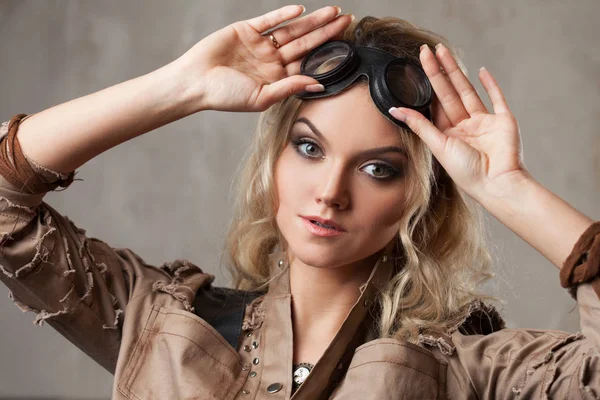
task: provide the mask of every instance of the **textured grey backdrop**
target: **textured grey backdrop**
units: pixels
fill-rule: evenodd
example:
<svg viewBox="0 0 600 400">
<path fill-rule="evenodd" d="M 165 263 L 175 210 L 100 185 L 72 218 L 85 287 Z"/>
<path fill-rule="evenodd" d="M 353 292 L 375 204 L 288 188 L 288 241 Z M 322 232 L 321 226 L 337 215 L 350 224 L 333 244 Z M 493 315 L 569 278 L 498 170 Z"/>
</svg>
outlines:
<svg viewBox="0 0 600 400">
<path fill-rule="evenodd" d="M 495 74 L 520 122 L 523 136 L 526 165 L 538 180 L 594 219 L 600 219 L 600 111 L 599 107 L 600 75 L 599 27 L 600 2 L 596 0 L 559 1 L 555 0 L 435 0 L 375 1 L 339 0 L 344 12 L 353 12 L 357 17 L 395 15 L 445 35 L 463 51 L 467 66 L 474 72 L 483 64 Z M 219 269 L 220 253 L 230 211 L 229 186 L 233 173 L 252 133 L 258 115 L 205 112 L 163 127 L 99 156 L 80 169 L 78 177 L 83 179 L 64 192 L 48 195 L 47 201 L 94 235 L 116 246 L 132 248 L 152 263 L 186 257 L 217 275 L 217 284 L 227 285 L 228 279 Z M 285 4 L 279 0 L 243 1 L 164 1 L 154 0 L 68 1 L 0 0 L 0 119 L 6 120 L 18 112 L 33 113 L 48 107 L 149 72 L 173 60 L 206 35 L 234 21 L 258 15 Z M 113 378 L 50 328 L 33 327 L 33 314 L 22 314 L 8 299 L 6 287 L 0 289 L 0 396 L 52 396 L 64 398 L 109 398 Z M 487 289 L 505 300 L 504 313 L 510 326 L 578 331 L 578 317 L 573 302 L 558 284 L 557 270 L 538 253 L 490 217 L 490 233 L 496 257 L 498 278 Z M 328 4 L 320 1 L 305 3 L 309 12 Z"/>
</svg>

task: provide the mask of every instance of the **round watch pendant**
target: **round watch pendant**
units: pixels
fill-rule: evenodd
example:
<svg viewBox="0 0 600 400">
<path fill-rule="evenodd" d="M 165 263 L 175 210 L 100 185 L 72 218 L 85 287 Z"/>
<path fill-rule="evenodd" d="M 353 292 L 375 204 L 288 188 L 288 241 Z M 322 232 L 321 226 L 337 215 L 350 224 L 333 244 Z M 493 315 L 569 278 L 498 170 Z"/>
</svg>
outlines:
<svg viewBox="0 0 600 400">
<path fill-rule="evenodd" d="M 299 364 L 294 370 L 293 377 L 294 383 L 298 386 L 302 384 L 306 379 L 312 369 L 310 364 L 304 363 Z"/>
</svg>

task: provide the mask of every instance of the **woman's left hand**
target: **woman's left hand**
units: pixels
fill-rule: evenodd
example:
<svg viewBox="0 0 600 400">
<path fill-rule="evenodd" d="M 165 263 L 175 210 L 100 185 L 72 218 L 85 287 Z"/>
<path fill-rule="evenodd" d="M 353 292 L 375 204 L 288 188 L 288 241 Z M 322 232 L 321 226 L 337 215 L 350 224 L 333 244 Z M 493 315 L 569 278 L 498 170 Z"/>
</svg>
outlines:
<svg viewBox="0 0 600 400">
<path fill-rule="evenodd" d="M 390 112 L 393 116 L 406 123 L 426 144 L 457 185 L 470 196 L 476 200 L 501 222 L 560 268 L 581 235 L 592 224 L 592 220 L 571 206 L 555 194 L 536 182 L 526 170 L 523 164 L 521 139 L 517 122 L 510 110 L 500 89 L 491 74 L 485 69 L 480 70 L 479 78 L 491 100 L 494 113 L 489 112 L 467 78 L 460 69 L 448 49 L 438 45 L 435 56 L 425 45 L 420 54 L 421 62 L 437 96 L 432 108 L 434 124 L 418 112 L 410 109 L 399 108 Z"/>
<path fill-rule="evenodd" d="M 460 188 L 477 200 L 482 200 L 484 196 L 503 197 L 511 186 L 529 176 L 525 170 L 522 158 L 522 147 L 518 124 L 507 104 L 503 94 L 493 77 L 486 69 L 482 68 L 479 73 L 479 77 L 492 102 L 494 113 L 490 113 L 469 81 L 457 64 L 450 51 L 442 45 L 438 45 L 435 54 L 426 45 L 421 48 L 420 60 L 436 94 L 432 107 L 434 124 L 417 111 L 405 108 L 399 108 L 389 111 L 392 115 L 407 124 L 428 146 L 433 154 Z"/>
</svg>

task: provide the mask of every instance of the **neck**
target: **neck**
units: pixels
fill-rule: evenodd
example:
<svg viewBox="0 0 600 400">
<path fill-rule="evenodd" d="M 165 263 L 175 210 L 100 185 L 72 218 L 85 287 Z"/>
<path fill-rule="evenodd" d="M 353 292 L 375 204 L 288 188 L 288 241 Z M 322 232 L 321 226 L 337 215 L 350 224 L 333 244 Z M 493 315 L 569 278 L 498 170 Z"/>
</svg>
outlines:
<svg viewBox="0 0 600 400">
<path fill-rule="evenodd" d="M 315 364 L 334 337 L 360 295 L 360 288 L 367 280 L 371 272 L 378 254 L 354 264 L 333 268 L 318 268 L 307 265 L 295 258 L 290 263 L 290 287 L 292 298 L 292 320 L 294 336 L 294 363 L 306 362 Z"/>
</svg>

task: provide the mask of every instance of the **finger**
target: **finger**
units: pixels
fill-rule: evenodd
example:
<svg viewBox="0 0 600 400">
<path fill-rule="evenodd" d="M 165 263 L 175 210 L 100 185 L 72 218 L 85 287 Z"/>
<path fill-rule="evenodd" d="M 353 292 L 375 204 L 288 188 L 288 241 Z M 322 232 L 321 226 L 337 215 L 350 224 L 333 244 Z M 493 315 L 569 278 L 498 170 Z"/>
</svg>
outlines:
<svg viewBox="0 0 600 400">
<path fill-rule="evenodd" d="M 479 113 L 487 113 L 488 111 L 484 104 L 469 80 L 460 68 L 450 51 L 444 46 L 440 44 L 436 49 L 436 58 L 437 58 L 462 102 L 466 111 L 471 115 Z"/>
<path fill-rule="evenodd" d="M 291 6 L 286 6 L 257 17 L 245 21 L 252 26 L 259 34 L 274 28 L 282 23 L 295 18 L 302 14 L 306 9 L 300 5 L 289 5 Z"/>
<path fill-rule="evenodd" d="M 279 49 L 284 65 L 290 63 L 303 56 L 318 46 L 324 43 L 337 35 L 348 27 L 354 18 L 354 16 L 350 14 L 340 15 L 332 21 L 292 41 L 285 46 Z"/>
<path fill-rule="evenodd" d="M 293 21 L 286 25 L 271 32 L 277 40 L 280 45 L 283 46 L 325 24 L 333 20 L 336 16 L 340 14 L 341 10 L 340 6 L 329 6 L 320 9 L 308 15 Z"/>
<path fill-rule="evenodd" d="M 317 80 L 303 75 L 295 75 L 274 82 L 263 87 L 258 95 L 256 102 L 259 108 L 263 110 L 267 108 L 271 105 L 286 98 L 306 90 L 315 91 L 323 91 L 323 86 L 319 84 Z"/>
<path fill-rule="evenodd" d="M 469 118 L 469 114 L 466 110 L 461 100 L 453 86 L 445 74 L 441 69 L 438 60 L 428 46 L 425 45 L 421 47 L 420 59 L 424 70 L 427 75 L 436 94 L 447 116 L 454 126 L 463 120 Z"/>
<path fill-rule="evenodd" d="M 296 75 L 300 74 L 301 68 L 302 59 L 298 59 L 286 65 L 285 67 L 288 76 Z"/>
<path fill-rule="evenodd" d="M 418 111 L 406 108 L 392 108 L 388 111 L 393 117 L 403 122 L 416 134 L 422 139 L 431 150 L 434 155 L 442 162 L 440 158 L 443 154 L 448 138 L 426 118 L 420 113 Z"/>
<path fill-rule="evenodd" d="M 510 114 L 511 112 L 504 96 L 499 86 L 494 78 L 488 70 L 484 67 L 482 67 L 479 73 L 479 77 L 481 82 L 489 96 L 492 103 L 493 109 L 495 114 Z"/>
<path fill-rule="evenodd" d="M 432 117 L 434 125 L 441 131 L 444 132 L 449 129 L 453 127 L 452 123 L 449 119 L 439 101 L 435 95 L 432 100 L 431 108 L 432 110 Z"/>
</svg>

